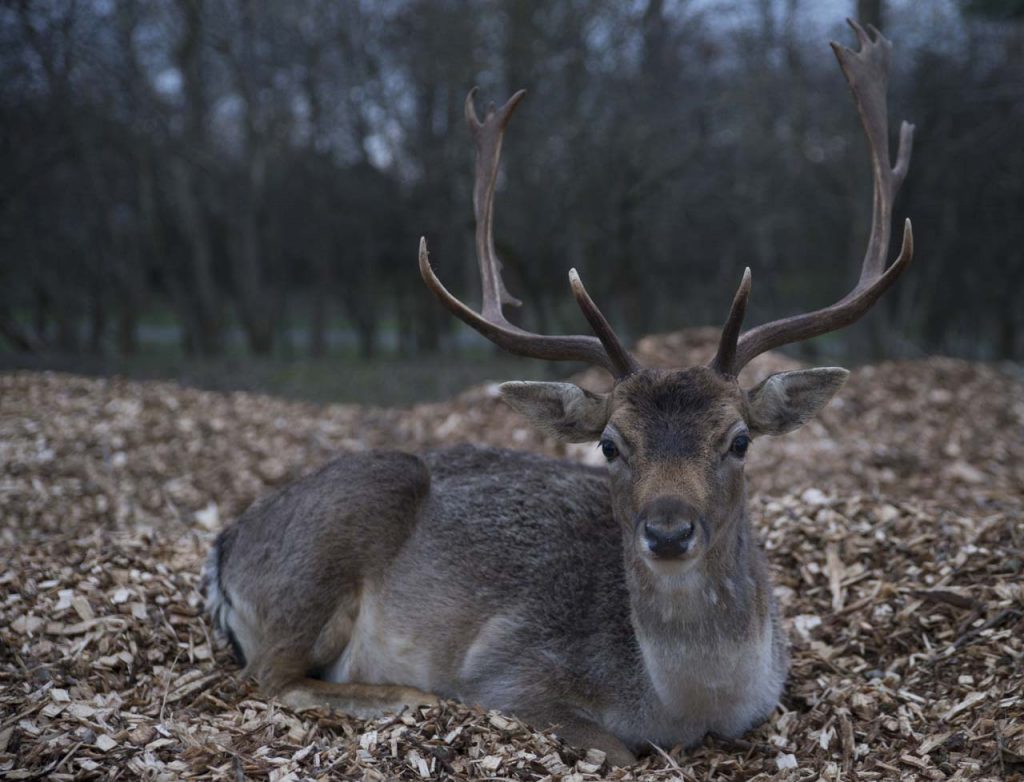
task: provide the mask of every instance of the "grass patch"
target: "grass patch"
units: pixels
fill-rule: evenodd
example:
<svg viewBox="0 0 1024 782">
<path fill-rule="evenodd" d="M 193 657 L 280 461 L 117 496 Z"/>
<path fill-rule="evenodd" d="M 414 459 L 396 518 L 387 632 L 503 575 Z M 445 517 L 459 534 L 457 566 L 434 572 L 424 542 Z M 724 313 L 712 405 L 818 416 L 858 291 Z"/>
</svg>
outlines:
<svg viewBox="0 0 1024 782">
<path fill-rule="evenodd" d="M 0 370 L 26 369 L 59 371 L 91 376 L 119 376 L 140 380 L 155 379 L 174 380 L 184 385 L 209 390 L 229 391 L 240 390 L 270 394 L 290 399 L 327 403 L 353 403 L 389 406 L 401 406 L 446 399 L 471 386 L 488 381 L 523 380 L 564 377 L 573 367 L 503 356 L 486 350 L 412 358 L 386 357 L 370 361 L 349 357 L 330 356 L 319 359 L 256 358 L 239 355 L 230 355 L 215 359 L 183 357 L 171 351 L 152 350 L 132 357 L 0 354 Z"/>
</svg>

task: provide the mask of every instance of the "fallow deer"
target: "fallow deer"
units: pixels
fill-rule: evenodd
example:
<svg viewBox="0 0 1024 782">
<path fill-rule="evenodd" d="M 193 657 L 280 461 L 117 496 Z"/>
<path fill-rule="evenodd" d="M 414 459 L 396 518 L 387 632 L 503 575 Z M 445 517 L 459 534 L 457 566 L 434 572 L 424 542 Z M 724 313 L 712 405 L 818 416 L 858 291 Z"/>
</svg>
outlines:
<svg viewBox="0 0 1024 782">
<path fill-rule="evenodd" d="M 907 267 L 913 252 L 909 220 L 897 260 L 885 270 L 893 200 L 910 163 L 913 126 L 903 123 L 895 166 L 890 165 L 886 95 L 890 43 L 851 21 L 860 49 L 832 46 L 853 93 L 869 144 L 875 188 L 872 227 L 858 283 L 842 300 L 821 310 L 780 320 L 740 333 L 752 281 L 745 271 L 711 364 L 673 371 L 642 368 L 620 342 L 572 270 L 571 290 L 596 336 L 547 336 L 527 332 L 505 320 L 503 306 L 517 303 L 504 287 L 492 235 L 495 186 L 503 134 L 522 92 L 479 121 L 470 92 L 465 113 L 476 147 L 474 206 L 484 306 L 479 314 L 451 295 L 434 275 L 421 240 L 419 263 L 424 281 L 450 311 L 501 347 L 520 356 L 594 363 L 615 376 L 611 393 L 595 394 L 568 383 L 516 382 L 501 385 L 503 399 L 543 430 L 565 441 L 598 441 L 609 465 L 601 469 L 504 450 L 466 447 L 412 454 L 387 451 L 346 454 L 257 504 L 219 535 L 206 567 L 209 610 L 261 687 L 295 709 L 325 706 L 364 717 L 450 698 L 516 714 L 578 746 L 601 748 L 613 764 L 625 764 L 650 743 L 691 745 L 710 732 L 736 737 L 767 717 L 776 706 L 789 668 L 787 647 L 761 546 L 746 507 L 743 461 L 751 440 L 796 429 L 823 408 L 848 376 L 844 369 L 824 368 L 776 373 L 750 391 L 739 388 L 736 375 L 751 359 L 768 350 L 844 327 L 860 318 Z"/>
</svg>

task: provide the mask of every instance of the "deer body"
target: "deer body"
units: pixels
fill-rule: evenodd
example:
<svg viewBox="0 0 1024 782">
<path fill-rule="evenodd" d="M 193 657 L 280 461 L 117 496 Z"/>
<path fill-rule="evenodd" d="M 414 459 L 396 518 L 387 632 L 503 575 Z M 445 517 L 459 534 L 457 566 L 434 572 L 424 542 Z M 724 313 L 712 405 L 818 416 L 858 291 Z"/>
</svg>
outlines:
<svg viewBox="0 0 1024 782">
<path fill-rule="evenodd" d="M 574 271 L 569 272 L 573 294 L 595 335 L 552 336 L 529 333 L 506 320 L 502 307 L 518 303 L 505 289 L 492 235 L 494 196 L 503 133 L 523 92 L 479 120 L 469 95 L 465 112 L 477 149 L 474 199 L 484 306 L 479 314 L 451 295 L 435 276 L 422 241 L 419 271 L 445 308 L 500 346 L 518 355 L 596 363 L 615 376 L 613 390 L 601 396 L 567 383 L 504 383 L 501 396 L 534 425 L 565 442 L 598 442 L 608 464 L 606 471 L 507 451 L 466 447 L 414 455 L 389 451 L 347 455 L 253 506 L 217 539 L 206 570 L 209 610 L 264 689 L 295 708 L 327 706 L 365 717 L 447 697 L 518 714 L 578 745 L 602 748 L 619 765 L 650 743 L 692 745 L 709 732 L 735 737 L 768 715 L 779 701 L 789 662 L 765 560 L 747 512 L 743 460 L 753 438 L 790 432 L 818 413 L 843 384 L 848 372 L 834 367 L 778 373 L 747 391 L 736 382 L 741 367 L 764 351 L 841 328 L 860 318 L 908 266 L 914 249 L 908 220 L 898 258 L 885 268 L 893 200 L 908 167 L 913 127 L 903 123 L 896 164 L 890 168 L 885 103 L 889 42 L 851 23 L 861 46 L 857 52 L 833 45 L 852 92 L 873 154 L 874 210 L 868 246 L 856 288 L 830 307 L 741 331 L 751 285 L 749 268 L 742 277 L 712 363 L 680 370 L 643 369 L 620 342 Z"/>
<path fill-rule="evenodd" d="M 708 731 L 738 736 L 773 710 L 786 675 L 786 649 L 770 593 L 763 557 L 745 516 L 734 529 L 752 545 L 723 540 L 721 566 L 696 572 L 664 592 L 650 593 L 623 543 L 623 526 L 613 516 L 605 470 L 513 452 L 465 447 L 427 452 L 414 465 L 407 454 L 345 455 L 277 497 L 253 508 L 222 536 L 212 554 L 209 577 L 218 581 L 222 603 L 213 607 L 223 630 L 236 638 L 244 658 L 270 690 L 288 696 L 288 687 L 311 673 L 327 681 L 398 685 L 516 714 L 591 744 L 597 728 L 635 751 L 650 741 L 668 746 L 699 741 Z M 355 520 L 349 513 L 352 475 L 396 468 L 429 476 L 430 488 L 408 485 L 404 506 L 387 515 Z M 337 573 L 330 583 L 319 577 L 322 562 L 346 562 L 365 522 L 392 543 L 378 549 L 379 559 L 360 558 L 358 574 Z M 275 558 L 291 562 L 311 556 L 304 541 L 318 540 L 315 561 L 292 573 L 242 569 L 271 545 Z M 621 762 L 628 759 L 613 742 L 595 742 Z M 318 495 L 313 511 L 291 503 Z M 381 486 L 381 505 L 389 502 L 390 487 Z M 755 573 L 737 581 L 723 572 Z M 278 580 L 288 579 L 292 587 L 281 593 Z M 291 518 L 286 531 L 279 528 L 282 516 Z"/>
</svg>

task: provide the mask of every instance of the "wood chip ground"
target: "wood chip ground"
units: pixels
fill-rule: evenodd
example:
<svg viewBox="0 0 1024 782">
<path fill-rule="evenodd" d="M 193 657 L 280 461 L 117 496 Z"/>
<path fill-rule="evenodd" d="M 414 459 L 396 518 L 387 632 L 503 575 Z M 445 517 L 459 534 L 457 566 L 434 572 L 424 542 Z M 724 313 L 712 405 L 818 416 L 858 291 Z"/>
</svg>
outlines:
<svg viewBox="0 0 1024 782">
<path fill-rule="evenodd" d="M 494 386 L 473 389 L 450 402 L 399 410 L 296 404 L 256 395 L 201 392 L 177 386 L 37 373 L 0 375 L 0 775 L 8 779 L 265 779 L 698 780 L 721 779 L 865 780 L 1024 779 L 1024 384 L 996 367 L 937 358 L 860 368 L 822 418 L 789 437 L 754 444 L 749 467 L 752 511 L 765 538 L 794 650 L 793 667 L 783 703 L 767 722 L 737 742 L 709 740 L 699 749 L 655 748 L 633 768 L 609 769 L 600 752 L 580 752 L 510 716 L 453 704 L 367 723 L 327 712 L 298 715 L 260 697 L 236 670 L 202 613 L 198 571 L 215 532 L 260 495 L 318 466 L 340 449 L 417 448 L 460 442 L 484 443 L 593 460 L 592 446 L 560 447 L 536 434 L 496 399 Z M 639 345 L 646 361 L 683 365 L 707 357 L 711 336 L 700 331 L 649 338 Z M 795 365 L 771 354 L 751 368 L 753 376 Z"/>
</svg>

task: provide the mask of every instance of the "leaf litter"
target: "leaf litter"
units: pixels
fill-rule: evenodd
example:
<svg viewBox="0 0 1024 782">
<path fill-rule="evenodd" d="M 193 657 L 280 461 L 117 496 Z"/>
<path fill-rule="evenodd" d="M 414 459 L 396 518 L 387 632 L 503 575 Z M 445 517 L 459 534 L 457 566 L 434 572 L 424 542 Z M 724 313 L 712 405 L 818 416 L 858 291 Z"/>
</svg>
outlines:
<svg viewBox="0 0 1024 782">
<path fill-rule="evenodd" d="M 203 615 L 198 570 L 215 533 L 257 497 L 317 467 L 339 451 L 393 446 L 410 450 L 464 442 L 525 449 L 592 462 L 597 456 L 591 446 L 561 446 L 535 432 L 498 400 L 495 384 L 473 388 L 448 402 L 397 409 L 295 403 L 247 393 L 210 393 L 163 383 L 23 372 L 0 375 L 0 775 L 10 779 L 489 779 L 545 780 L 776 779 L 1024 779 L 1024 384 L 995 366 L 933 358 L 861 367 L 822 417 L 783 439 L 755 443 L 749 462 L 751 512 L 764 537 L 793 648 L 792 670 L 783 702 L 767 722 L 738 740 L 709 739 L 697 749 L 655 747 L 632 768 L 609 769 L 601 752 L 575 749 L 512 716 L 454 703 L 368 722 L 329 712 L 296 714 L 262 697 L 238 671 Z M 704 361 L 714 349 L 715 332 L 696 330 L 644 338 L 636 350 L 652 366 Z M 770 353 L 747 369 L 752 380 L 799 363 Z M 581 380 L 598 389 L 604 380 L 589 371 Z"/>
</svg>

